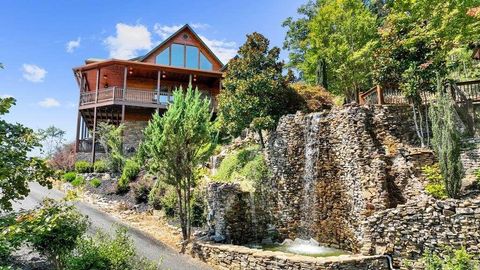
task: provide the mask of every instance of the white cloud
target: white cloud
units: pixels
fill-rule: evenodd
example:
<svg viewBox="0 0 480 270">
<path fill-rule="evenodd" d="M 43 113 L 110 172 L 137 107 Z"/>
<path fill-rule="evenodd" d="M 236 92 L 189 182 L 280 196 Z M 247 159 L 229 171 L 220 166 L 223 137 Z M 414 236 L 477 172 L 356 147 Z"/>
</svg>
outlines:
<svg viewBox="0 0 480 270">
<path fill-rule="evenodd" d="M 237 46 L 235 42 L 222 40 L 210 39 L 203 35 L 199 35 L 200 37 L 205 43 L 217 56 L 224 64 L 226 63 L 236 55 L 237 51 Z M 158 35 L 164 40 L 174 33 L 184 25 L 164 25 L 156 23 L 154 26 L 154 32 Z M 198 23 L 192 23 L 191 26 L 196 29 L 204 29 L 210 27 L 208 24 Z"/>
<path fill-rule="evenodd" d="M 43 82 L 47 72 L 46 70 L 36 65 L 32 64 L 23 64 L 22 68 L 23 70 L 23 77 L 27 80 L 33 82 Z"/>
<path fill-rule="evenodd" d="M 159 35 L 162 39 L 163 40 L 167 38 L 181 28 L 184 25 L 172 25 L 170 26 L 166 25 L 162 25 L 158 23 L 157 22 L 154 26 L 154 32 Z"/>
<path fill-rule="evenodd" d="M 46 98 L 38 103 L 40 106 L 45 108 L 58 107 L 60 106 L 60 102 L 57 100 L 53 98 Z"/>
<path fill-rule="evenodd" d="M 72 40 L 68 42 L 67 41 L 66 47 L 66 51 L 69 53 L 73 53 L 75 49 L 79 47 L 80 45 L 81 39 L 79 36 L 76 40 Z"/>
<path fill-rule="evenodd" d="M 210 25 L 205 23 L 192 23 L 189 25 L 193 27 L 191 28 L 198 29 L 206 29 L 210 27 Z"/>
<path fill-rule="evenodd" d="M 219 40 L 213 39 L 209 39 L 203 35 L 199 35 L 200 37 L 205 43 L 215 54 L 221 61 L 225 64 L 237 54 L 237 46 L 235 42 L 231 41 Z"/>
<path fill-rule="evenodd" d="M 135 25 L 129 25 L 121 23 L 116 24 L 116 36 L 110 36 L 105 39 L 104 42 L 109 50 L 110 56 L 111 58 L 126 59 L 132 58 L 138 56 L 138 52 L 142 50 L 148 50 L 152 48 L 151 34 L 147 28 L 143 25 L 139 24 Z"/>
</svg>

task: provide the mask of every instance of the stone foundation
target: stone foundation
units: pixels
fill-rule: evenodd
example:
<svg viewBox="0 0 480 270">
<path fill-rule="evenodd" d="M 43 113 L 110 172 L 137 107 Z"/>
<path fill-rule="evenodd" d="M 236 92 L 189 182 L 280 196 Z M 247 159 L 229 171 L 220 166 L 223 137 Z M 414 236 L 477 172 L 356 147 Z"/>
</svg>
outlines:
<svg viewBox="0 0 480 270">
<path fill-rule="evenodd" d="M 146 121 L 127 121 L 124 123 L 125 127 L 124 132 L 123 145 L 125 153 L 125 154 L 129 156 L 134 154 L 136 151 L 140 143 L 143 139 L 144 135 L 143 136 L 143 131 L 149 123 Z"/>
<path fill-rule="evenodd" d="M 384 256 L 370 256 L 348 255 L 337 256 L 333 257 L 317 258 L 277 252 L 266 251 L 251 249 L 246 247 L 220 244 L 213 244 L 202 242 L 194 242 L 192 249 L 192 256 L 196 257 L 220 270 L 262 270 L 266 269 L 273 270 L 282 270 L 286 269 L 297 270 L 382 270 L 388 270 L 388 259 Z"/>
</svg>

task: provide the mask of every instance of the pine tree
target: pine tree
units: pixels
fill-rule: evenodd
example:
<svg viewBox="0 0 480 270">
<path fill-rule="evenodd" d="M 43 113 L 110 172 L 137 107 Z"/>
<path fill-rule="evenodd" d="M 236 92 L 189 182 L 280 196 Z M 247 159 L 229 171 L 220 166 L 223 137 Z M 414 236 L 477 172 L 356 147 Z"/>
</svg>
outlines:
<svg viewBox="0 0 480 270">
<path fill-rule="evenodd" d="M 443 89 L 439 82 L 437 93 L 437 97 L 435 102 L 430 109 L 430 113 L 432 124 L 432 145 L 437 156 L 442 175 L 444 180 L 444 184 L 448 195 L 452 198 L 458 198 L 460 191 L 461 183 L 464 173 L 462 164 L 460 159 L 461 141 L 460 142 L 461 137 L 460 133 L 457 129 L 455 121 L 457 119 L 453 101 Z"/>
<path fill-rule="evenodd" d="M 190 85 L 185 93 L 181 88 L 173 93 L 174 101 L 162 117 L 156 113 L 144 131 L 145 138 L 140 147 L 139 155 L 152 174 L 159 176 L 157 180 L 173 186 L 177 195 L 178 211 L 184 242 L 183 249 L 190 239 L 191 231 L 191 221 L 192 217 L 191 208 L 192 192 L 195 182 L 196 170 L 209 156 L 212 148 L 211 139 L 211 122 L 210 101 L 201 98 L 200 90 L 193 90 Z"/>
</svg>

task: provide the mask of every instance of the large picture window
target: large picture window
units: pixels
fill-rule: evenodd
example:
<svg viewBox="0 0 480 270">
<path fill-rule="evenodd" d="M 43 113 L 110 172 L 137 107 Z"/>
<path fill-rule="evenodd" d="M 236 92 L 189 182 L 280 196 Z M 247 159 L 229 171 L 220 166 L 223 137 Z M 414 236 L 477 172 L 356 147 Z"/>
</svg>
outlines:
<svg viewBox="0 0 480 270">
<path fill-rule="evenodd" d="M 174 43 L 169 47 L 163 50 L 156 58 L 156 63 L 163 65 L 169 65 L 179 67 L 184 67 L 194 69 L 211 70 L 213 69 L 213 65 L 203 53 L 197 47 L 189 45 L 178 44 Z"/>
<path fill-rule="evenodd" d="M 189 68 L 198 68 L 198 63 L 199 51 L 197 47 L 187 45 L 186 48 L 186 67 Z"/>
<path fill-rule="evenodd" d="M 171 47 L 171 66 L 183 67 L 185 66 L 184 55 L 184 45 L 176 44 L 172 44 Z"/>
</svg>

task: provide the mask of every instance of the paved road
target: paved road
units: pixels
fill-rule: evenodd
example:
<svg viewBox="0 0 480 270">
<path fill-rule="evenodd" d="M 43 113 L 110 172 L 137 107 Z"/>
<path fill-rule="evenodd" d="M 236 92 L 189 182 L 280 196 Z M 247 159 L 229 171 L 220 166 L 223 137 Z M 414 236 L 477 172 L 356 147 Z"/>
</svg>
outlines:
<svg viewBox="0 0 480 270">
<path fill-rule="evenodd" d="M 113 234 L 115 229 L 114 225 L 119 224 L 127 227 L 130 235 L 134 242 L 139 254 L 151 260 L 158 261 L 163 258 L 162 269 L 181 270 L 188 269 L 197 270 L 204 270 L 211 269 L 209 266 L 186 255 L 180 254 L 171 248 L 159 241 L 155 240 L 138 230 L 128 226 L 119 220 L 105 213 L 94 208 L 88 204 L 76 201 L 75 205 L 80 212 L 88 216 L 92 224 L 92 230 L 102 230 Z M 52 198 L 57 200 L 63 198 L 64 194 L 56 190 L 49 190 L 36 183 L 30 183 L 31 192 L 27 198 L 20 202 L 14 204 L 14 209 L 30 209 L 34 207 L 46 197 Z"/>
</svg>

